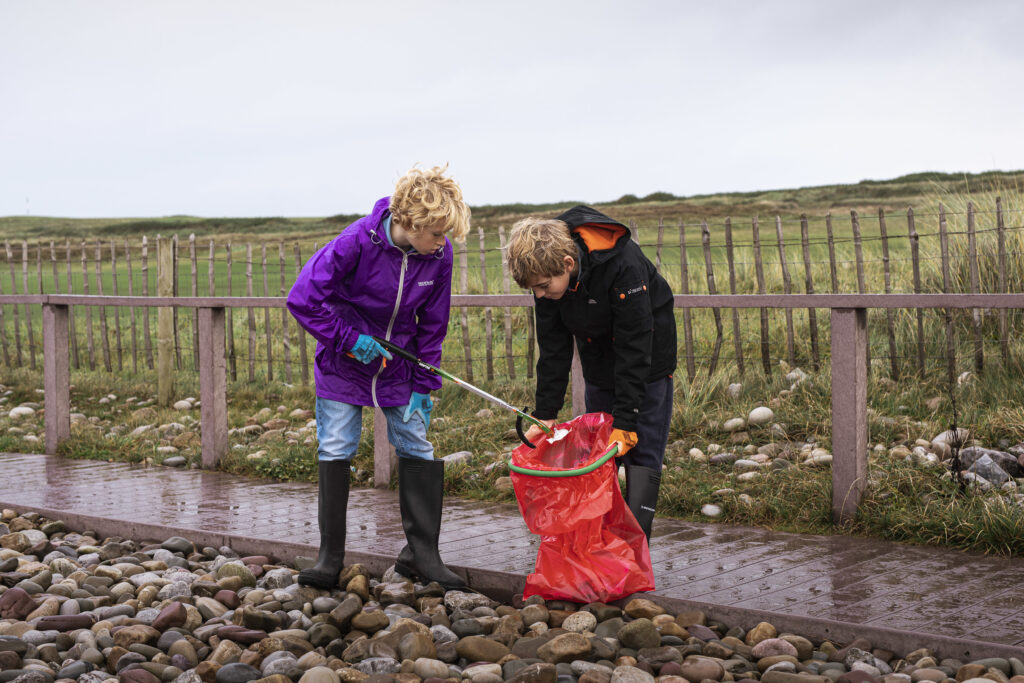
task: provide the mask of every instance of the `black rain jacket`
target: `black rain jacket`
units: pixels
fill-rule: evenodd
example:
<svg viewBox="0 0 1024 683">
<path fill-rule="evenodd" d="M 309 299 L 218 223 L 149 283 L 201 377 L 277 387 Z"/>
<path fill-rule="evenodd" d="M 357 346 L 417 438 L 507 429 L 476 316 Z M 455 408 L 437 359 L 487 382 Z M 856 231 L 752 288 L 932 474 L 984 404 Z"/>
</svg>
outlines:
<svg viewBox="0 0 1024 683">
<path fill-rule="evenodd" d="M 585 382 L 614 392 L 614 428 L 635 432 L 638 414 L 642 411 L 646 384 L 672 375 L 677 365 L 676 325 L 673 309 L 673 295 L 667 282 L 633 240 L 627 227 L 590 207 L 579 205 L 556 217 L 568 224 L 577 247 L 579 266 L 576 275 L 570 277 L 569 288 L 560 299 L 534 298 L 539 350 L 535 418 L 554 419 L 563 405 L 573 356 L 573 338 L 579 350 Z"/>
</svg>

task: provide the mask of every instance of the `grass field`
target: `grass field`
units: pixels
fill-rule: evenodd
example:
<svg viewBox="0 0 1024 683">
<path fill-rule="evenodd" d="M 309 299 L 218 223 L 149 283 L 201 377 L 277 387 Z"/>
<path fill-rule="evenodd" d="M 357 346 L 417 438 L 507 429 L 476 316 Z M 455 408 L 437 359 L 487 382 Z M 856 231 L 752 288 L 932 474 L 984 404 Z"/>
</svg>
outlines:
<svg viewBox="0 0 1024 683">
<path fill-rule="evenodd" d="M 1024 291 L 1024 198 L 1020 173 L 956 177 L 928 174 L 854 185 L 700 197 L 626 197 L 598 208 L 625 222 L 635 221 L 644 251 L 656 259 L 659 219 L 665 226 L 661 269 L 675 291 L 682 292 L 678 221 L 684 221 L 689 292 L 709 291 L 699 222 L 708 220 L 708 249 L 718 292 L 730 291 L 729 254 L 725 247 L 725 216 L 731 216 L 735 290 L 747 294 L 758 290 L 751 218 L 758 214 L 765 291 L 784 292 L 774 216 L 780 216 L 792 291 L 805 291 L 800 215 L 808 215 L 808 252 L 815 292 L 832 291 L 831 261 L 835 262 L 837 291 L 858 291 L 857 261 L 849 210 L 859 211 L 866 292 L 886 291 L 885 262 L 878 209 L 882 208 L 888 235 L 889 289 L 899 292 L 915 291 L 906 209 L 912 205 L 919 239 L 920 290 L 931 293 L 943 289 L 938 205 L 943 204 L 949 232 L 949 291 L 972 291 L 966 233 L 968 200 L 975 204 L 980 291 L 1000 291 L 995 196 L 1002 197 L 1007 291 Z M 1024 442 L 1024 393 L 1020 381 L 1024 351 L 1019 310 L 1009 313 L 1004 334 L 996 311 L 982 311 L 977 318 L 985 355 L 985 370 L 952 385 L 946 376 L 945 323 L 941 310 L 924 313 L 925 373 L 917 370 L 917 317 L 913 311 L 897 311 L 892 318 L 899 375 L 891 377 L 886 313 L 876 310 L 870 315 L 872 366 L 868 400 L 871 410 L 872 482 L 852 532 L 1005 553 L 1024 551 L 1024 515 L 1012 491 L 960 497 L 942 469 L 913 465 L 888 455 L 892 447 L 931 439 L 951 424 L 955 400 L 958 422 L 988 447 Z M 787 358 L 785 313 L 770 314 L 771 374 L 762 373 L 758 311 L 741 311 L 742 376 L 735 355 L 731 311 L 723 311 L 722 356 L 715 371 L 708 372 L 716 325 L 711 311 L 692 312 L 695 378 L 687 380 L 682 315 L 679 311 L 679 369 L 661 513 L 699 520 L 701 504 L 714 501 L 724 506 L 723 521 L 828 533 L 831 485 L 829 469 L 788 468 L 744 484 L 731 472 L 689 459 L 689 448 L 756 448 L 772 442 L 831 446 L 828 311 L 817 311 L 820 369 L 813 369 L 808 311 L 793 311 L 794 359 Z M 208 294 L 209 239 L 215 242 L 214 271 L 217 294 L 246 293 L 245 243 L 254 245 L 253 294 L 264 294 L 260 245 L 268 249 L 266 291 L 273 296 L 287 290 L 296 271 L 294 244 L 300 244 L 302 261 L 351 219 L 200 219 L 181 217 L 148 220 L 86 221 L 0 217 L 0 235 L 13 241 L 16 291 L 22 288 L 20 239 L 29 240 L 28 289 L 54 290 L 48 238 L 58 239 L 58 285 L 67 288 L 63 239 L 72 240 L 72 287 L 83 292 L 80 241 L 86 239 L 90 293 L 96 293 L 94 241 L 104 240 L 106 256 L 98 261 L 105 294 L 114 291 L 108 240 L 118 248 L 118 292 L 129 291 L 122 245 L 127 239 L 133 248 L 133 292 L 141 293 L 140 236 L 179 233 L 179 294 L 192 293 L 187 232 L 197 234 L 198 294 Z M 73 371 L 73 404 L 95 424 L 79 424 L 63 452 L 71 456 L 161 461 L 160 441 L 126 437 L 141 422 L 127 398 L 145 401 L 155 394 L 154 374 L 144 367 L 136 374 L 87 370 L 87 323 L 84 310 L 77 310 L 76 323 L 81 368 Z M 250 354 L 247 311 L 233 311 L 237 380 L 230 385 L 230 424 L 241 428 L 264 408 L 312 408 L 313 394 L 294 364 L 291 384 L 282 381 L 285 338 L 297 362 L 298 333 L 293 323 L 284 335 L 280 310 L 254 311 L 255 344 Z M 475 458 L 447 481 L 451 493 L 510 501 L 500 460 L 511 447 L 509 414 L 477 415 L 487 405 L 480 399 L 448 385 L 441 390 L 431 435 L 439 455 L 469 449 Z M 506 371 L 503 309 L 492 310 L 494 380 L 485 379 L 486 312 L 472 308 L 467 314 L 474 382 L 517 405 L 532 405 L 534 379 L 528 379 L 527 310 L 511 310 L 514 380 Z M 261 445 L 237 436 L 226 469 L 273 477 L 307 479 L 315 476 L 315 455 L 304 439 Z M 10 390 L 4 405 L 40 400 L 41 373 L 29 367 L 24 308 L 18 308 L 23 358 L 16 361 L 13 307 L 4 306 L 2 321 L 10 365 L 0 361 L 0 382 Z M 554 215 L 565 206 L 476 207 L 474 226 L 484 230 L 487 291 L 503 291 L 497 231 L 527 213 Z M 743 444 L 731 444 L 719 425 L 760 405 L 771 405 L 787 437 L 752 428 Z M 178 325 L 183 370 L 176 377 L 177 396 L 196 395 L 198 382 L 192 369 L 191 313 L 180 311 Z M 953 313 L 958 372 L 973 371 L 975 323 L 970 310 Z M 0 417 L 0 450 L 41 450 L 24 435 L 41 435 L 41 420 L 15 424 Z M 459 311 L 453 312 L 443 365 L 456 374 L 467 376 Z M 483 292 L 478 235 L 470 235 L 466 292 Z M 123 365 L 130 369 L 129 311 L 121 309 Z M 794 390 L 784 377 L 791 361 L 811 376 Z M 356 461 L 365 483 L 373 466 L 368 441 Z M 178 411 L 160 410 L 145 420 L 167 424 L 184 419 Z M 94 355 L 101 369 L 99 310 L 93 309 Z M 0 288 L 12 291 L 10 268 L 0 260 Z M 136 344 L 144 361 L 142 312 L 137 310 Z M 266 370 L 268 324 L 275 366 L 272 381 Z M 825 213 L 831 212 L 835 260 L 830 258 Z M 149 293 L 155 293 L 155 250 L 149 254 Z M 732 382 L 744 383 L 740 399 L 730 399 L 725 389 Z M 36 346 L 39 342 L 38 310 L 31 310 Z M 108 335 L 114 344 L 114 312 L 108 310 Z M 225 249 L 230 240 L 233 263 L 229 279 Z M 283 278 L 278 260 L 281 242 L 287 259 Z M 40 239 L 45 251 L 38 271 L 35 257 Z M 255 381 L 248 381 L 248 359 L 253 358 Z M 246 457 L 258 449 L 267 451 L 263 459 Z M 195 462 L 195 449 L 183 451 Z"/>
</svg>

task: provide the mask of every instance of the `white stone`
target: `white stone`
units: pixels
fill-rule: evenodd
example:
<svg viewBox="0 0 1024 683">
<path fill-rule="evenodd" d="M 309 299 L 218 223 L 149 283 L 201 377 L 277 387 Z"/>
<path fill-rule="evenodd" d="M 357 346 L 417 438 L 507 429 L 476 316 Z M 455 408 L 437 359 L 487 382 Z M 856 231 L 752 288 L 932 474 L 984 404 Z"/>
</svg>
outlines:
<svg viewBox="0 0 1024 683">
<path fill-rule="evenodd" d="M 701 513 L 706 516 L 714 518 L 719 517 L 722 513 L 722 509 L 720 506 L 712 504 L 704 504 L 701 509 Z"/>
<path fill-rule="evenodd" d="M 808 376 L 803 370 L 798 367 L 793 370 L 786 375 L 786 379 L 794 385 L 798 384 L 806 380 Z"/>
<path fill-rule="evenodd" d="M 709 444 L 706 451 L 708 455 L 713 455 L 718 453 L 722 451 L 722 446 L 718 444 Z"/>
<path fill-rule="evenodd" d="M 267 454 L 267 450 L 259 450 L 251 453 L 246 456 L 248 460 L 258 460 L 264 458 Z"/>
<path fill-rule="evenodd" d="M 131 432 L 129 433 L 128 437 L 135 437 L 143 435 L 146 433 L 155 429 L 155 426 L 151 424 L 147 425 L 143 425 L 136 428 Z"/>
<path fill-rule="evenodd" d="M 708 462 L 708 456 L 702 451 L 698 448 L 693 448 L 688 451 L 688 455 L 690 459 L 699 462 Z"/>
<path fill-rule="evenodd" d="M 761 472 L 753 471 L 749 471 L 741 474 L 737 475 L 736 480 L 739 482 L 749 482 L 757 480 L 763 476 Z"/>
<path fill-rule="evenodd" d="M 748 494 L 743 493 L 738 496 L 738 501 L 746 505 L 751 505 L 754 503 L 754 499 Z"/>
<path fill-rule="evenodd" d="M 186 400 L 179 400 L 172 405 L 175 410 L 191 410 L 193 405 L 192 403 Z"/>
<path fill-rule="evenodd" d="M 728 385 L 727 392 L 730 398 L 734 399 L 738 399 L 742 392 L 742 383 L 733 383 Z"/>
<path fill-rule="evenodd" d="M 454 464 L 462 462 L 467 462 L 471 459 L 473 455 L 471 451 L 462 451 L 450 454 L 441 459 L 447 464 Z"/>
<path fill-rule="evenodd" d="M 763 406 L 759 406 L 751 411 L 747 419 L 748 423 L 754 425 L 759 425 L 769 423 L 774 417 L 774 413 L 770 408 Z"/>
<path fill-rule="evenodd" d="M 34 415 L 35 411 L 33 408 L 26 406 L 19 406 L 9 411 L 8 416 L 12 419 L 18 419 Z"/>
<path fill-rule="evenodd" d="M 156 452 L 160 454 L 173 454 L 178 452 L 178 448 L 171 446 L 161 446 L 156 448 Z"/>
<path fill-rule="evenodd" d="M 740 417 L 736 417 L 725 421 L 722 427 L 725 431 L 732 433 L 744 429 L 745 425 L 745 421 Z"/>
<path fill-rule="evenodd" d="M 804 462 L 805 465 L 814 466 L 820 466 L 831 465 L 833 461 L 833 455 L 821 449 L 815 449 L 809 457 Z"/>
<path fill-rule="evenodd" d="M 977 488 L 983 491 L 987 491 L 991 490 L 993 486 L 991 482 L 976 473 L 967 471 L 961 473 L 963 477 L 967 482 L 969 486 Z"/>
</svg>

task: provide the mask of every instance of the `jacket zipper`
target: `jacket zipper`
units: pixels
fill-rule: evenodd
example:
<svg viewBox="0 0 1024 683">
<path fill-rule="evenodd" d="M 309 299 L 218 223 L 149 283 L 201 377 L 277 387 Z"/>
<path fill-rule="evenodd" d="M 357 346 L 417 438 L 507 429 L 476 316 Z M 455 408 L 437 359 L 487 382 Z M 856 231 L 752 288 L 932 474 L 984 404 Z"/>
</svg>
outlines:
<svg viewBox="0 0 1024 683">
<path fill-rule="evenodd" d="M 386 340 L 390 341 L 394 323 L 397 317 L 404 288 L 404 278 L 407 270 L 408 256 L 408 252 L 403 252 L 401 269 L 398 284 L 398 290 L 395 304 L 391 318 L 389 322 L 385 336 Z M 385 366 L 383 359 L 371 382 L 371 392 L 374 406 L 379 407 L 376 391 L 377 381 Z"/>
</svg>

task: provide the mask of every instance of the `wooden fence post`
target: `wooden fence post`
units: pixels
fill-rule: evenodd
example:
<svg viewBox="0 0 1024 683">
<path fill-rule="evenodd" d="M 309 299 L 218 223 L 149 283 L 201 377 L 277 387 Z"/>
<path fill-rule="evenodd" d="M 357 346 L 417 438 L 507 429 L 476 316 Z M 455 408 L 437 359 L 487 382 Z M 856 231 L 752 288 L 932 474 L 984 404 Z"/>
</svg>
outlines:
<svg viewBox="0 0 1024 683">
<path fill-rule="evenodd" d="M 121 307 L 114 307 L 115 336 L 116 342 L 118 372 L 123 371 L 123 361 L 122 334 L 120 321 L 121 317 Z M 116 248 L 113 238 L 110 243 L 112 292 L 114 296 L 119 296 L 118 278 L 116 260 Z"/>
<path fill-rule="evenodd" d="M 166 307 L 159 307 L 157 314 L 157 362 L 158 402 L 160 406 L 166 407 L 171 405 L 173 396 L 174 360 L 174 322 L 173 309 Z M 157 297 L 173 297 L 174 287 L 174 244 L 172 238 L 158 237 Z"/>
<path fill-rule="evenodd" d="M 486 345 L 485 349 L 486 367 L 486 375 L 488 380 L 494 380 L 493 353 L 493 328 L 492 309 L 489 307 L 485 307 L 485 327 Z M 481 278 L 482 294 L 488 295 L 488 281 L 486 261 L 485 235 L 483 228 L 478 228 L 480 250 L 479 254 L 480 258 Z"/>
<path fill-rule="evenodd" d="M 725 217 L 725 233 L 726 251 L 729 274 L 729 286 L 730 294 L 736 294 L 736 280 L 731 220 L 731 217 Z M 733 307 L 732 312 L 733 333 L 737 367 L 741 378 L 745 373 L 743 354 L 743 342 L 741 332 L 739 309 Z"/>
<path fill-rule="evenodd" d="M 45 425 L 45 450 L 47 454 L 54 455 L 60 443 L 70 437 L 70 382 L 68 324 L 68 306 L 44 304 L 42 322 L 43 328 L 43 342 Z"/>
<path fill-rule="evenodd" d="M 710 231 L 706 220 L 702 220 L 701 227 L 702 244 L 706 270 L 708 293 L 712 295 L 717 294 L 710 248 Z M 720 308 L 714 306 L 713 313 L 716 330 L 716 336 L 708 368 L 708 377 L 710 378 L 716 370 L 723 341 L 723 328 Z"/>
<path fill-rule="evenodd" d="M 879 206 L 878 213 L 879 225 L 882 247 L 885 293 L 889 295 L 892 291 L 891 282 L 889 245 L 885 217 L 883 208 Z M 890 370 L 892 379 L 897 380 L 899 376 L 899 369 L 895 333 L 893 309 L 886 309 L 887 331 L 890 359 Z"/>
<path fill-rule="evenodd" d="M 18 367 L 23 367 L 24 363 L 22 351 L 18 305 L 13 303 L 12 308 L 12 315 L 14 331 L 17 363 Z M 9 241 L 5 240 L 5 251 L 10 274 L 11 288 L 11 294 L 14 295 L 18 293 L 14 262 L 13 261 L 13 253 L 11 249 Z"/>
<path fill-rule="evenodd" d="M 831 212 L 826 212 L 826 219 L 827 242 L 829 257 L 831 285 L 832 289 L 832 293 L 838 293 L 838 282 L 836 258 Z"/>
<path fill-rule="evenodd" d="M 171 261 L 172 267 L 172 294 L 169 296 L 178 296 L 179 290 L 179 271 L 180 255 L 178 249 L 178 235 L 175 233 L 171 238 L 171 251 L 172 257 Z M 171 310 L 173 318 L 173 347 L 175 359 L 175 366 L 178 370 L 182 369 L 181 349 L 179 327 L 179 312 L 176 307 Z"/>
<path fill-rule="evenodd" d="M 955 382 L 957 378 L 956 365 L 956 351 L 951 310 L 947 308 L 944 312 L 947 353 L 947 379 L 950 392 L 955 390 Z M 939 219 L 941 263 L 943 282 L 943 293 L 950 293 L 950 270 L 947 223 L 944 206 L 939 203 Z"/>
<path fill-rule="evenodd" d="M 513 351 L 511 307 L 505 306 L 504 313 L 505 351 L 507 362 L 507 369 L 509 378 L 515 380 L 516 374 Z M 503 286 L 503 291 L 508 296 L 511 292 L 510 277 L 508 266 L 506 248 L 506 240 L 504 226 L 499 225 L 498 229 L 501 258 Z"/>
<path fill-rule="evenodd" d="M 153 348 L 151 330 L 150 311 L 150 307 L 143 307 L 143 321 L 144 343 L 147 367 L 152 370 L 154 366 Z M 143 296 L 149 296 L 148 253 L 148 237 L 144 235 L 142 239 L 141 255 L 142 293 Z"/>
<path fill-rule="evenodd" d="M 112 371 L 111 354 L 109 339 L 109 333 L 107 319 L 107 310 L 105 306 L 99 306 L 99 315 L 101 327 L 103 360 L 105 369 L 108 373 Z M 96 240 L 94 269 L 96 280 L 96 292 L 97 296 L 104 296 L 103 288 L 101 263 L 102 257 L 102 245 L 100 240 Z"/>
<path fill-rule="evenodd" d="M 221 459 L 228 451 L 228 433 L 225 354 L 225 308 L 197 308 L 198 332 L 196 339 L 199 359 L 201 440 L 202 468 L 215 469 Z"/>
<path fill-rule="evenodd" d="M 833 485 L 832 516 L 834 524 L 841 525 L 853 521 L 867 482 L 867 441 L 868 437 L 867 416 L 867 324 L 866 309 L 831 309 L 832 419 L 832 479 Z"/>
<path fill-rule="evenodd" d="M 255 382 L 255 358 L 256 336 L 255 313 L 253 308 L 250 306 L 246 308 L 248 325 L 248 378 L 250 383 Z M 252 249 L 252 243 L 246 243 L 246 296 L 253 297 Z"/>
<path fill-rule="evenodd" d="M 806 214 L 801 214 L 801 241 L 805 272 L 805 293 L 814 295 L 814 289 L 812 273 L 812 266 L 809 245 L 809 228 Z M 820 370 L 820 360 L 818 330 L 816 312 L 815 308 L 807 308 L 810 330 L 813 366 L 815 371 Z"/>
<path fill-rule="evenodd" d="M 72 367 L 77 370 L 80 366 L 79 351 L 76 330 L 76 325 L 73 307 L 68 306 L 69 328 L 69 334 L 71 346 L 72 360 Z M 73 295 L 73 282 L 72 259 L 70 240 L 67 238 L 65 243 L 66 255 L 67 293 Z"/>
<path fill-rule="evenodd" d="M 191 296 L 195 297 L 198 296 L 198 268 L 195 233 L 190 233 L 188 239 L 191 283 Z M 191 316 L 193 328 L 193 367 L 198 368 L 199 362 L 199 310 L 193 307 Z"/>
<path fill-rule="evenodd" d="M 300 360 L 302 371 L 302 385 L 309 385 L 309 378 L 308 355 L 306 343 L 306 332 L 302 327 L 297 325 Z M 303 266 L 300 245 L 297 241 L 294 249 L 295 255 L 296 273 L 297 277 Z"/>
<path fill-rule="evenodd" d="M 138 373 L 138 353 L 137 336 L 136 317 L 135 306 L 129 307 L 133 373 Z M 126 263 L 128 271 L 128 296 L 134 296 L 133 270 L 131 256 L 131 248 L 128 240 L 126 238 L 125 243 L 125 251 Z"/>
<path fill-rule="evenodd" d="M 12 366 L 12 362 L 9 350 L 4 317 L 4 306 L 0 303 L 0 346 L 2 346 L 2 350 L 6 366 L 10 367 Z M 0 295 L 3 295 L 3 289 L 0 285 Z"/>
<path fill-rule="evenodd" d="M 662 270 L 662 257 L 664 233 L 664 219 L 659 217 L 657 234 L 656 255 L 655 263 L 657 272 L 660 274 Z"/>
<path fill-rule="evenodd" d="M 283 353 L 283 360 L 285 371 L 285 382 L 289 384 L 293 383 L 293 374 L 291 354 L 290 330 L 289 319 L 290 317 L 288 309 L 284 306 L 281 310 Z M 283 242 L 279 242 L 280 295 L 283 299 L 287 296 L 286 281 L 285 250 Z M 303 333 L 300 327 L 299 332 Z"/>
<path fill-rule="evenodd" d="M 921 281 L 919 257 L 919 235 L 916 230 L 913 208 L 907 208 L 908 236 L 911 249 L 912 261 L 914 294 L 921 294 Z M 923 321 L 923 310 L 918 308 L 916 312 L 917 332 L 917 361 L 919 375 L 923 377 L 925 373 L 925 355 Z"/>
<path fill-rule="evenodd" d="M 752 222 L 752 231 L 755 267 L 759 294 L 766 294 L 765 281 L 761 253 L 758 219 L 755 215 Z M 769 327 L 768 312 L 767 308 L 760 308 L 760 315 L 761 352 L 763 369 L 766 376 L 771 373 L 771 365 L 769 341 Z"/>
<path fill-rule="evenodd" d="M 227 353 L 230 376 L 232 381 L 237 381 L 237 359 L 235 347 L 235 342 L 233 326 L 233 311 L 229 306 L 225 311 L 226 319 L 226 339 Z M 230 241 L 225 245 L 226 259 L 226 272 L 227 294 L 229 298 L 232 296 L 232 246 Z"/>
<path fill-rule="evenodd" d="M 683 308 L 684 345 L 688 380 L 692 383 L 695 377 L 695 363 L 693 341 L 692 318 L 691 308 Z M 685 295 L 689 293 L 688 256 L 684 221 L 680 220 L 679 225 L 680 261 L 681 293 Z"/>
<path fill-rule="evenodd" d="M 1006 269 L 1006 254 L 1005 235 L 1006 231 L 1002 206 L 1001 197 L 996 197 L 997 228 L 998 268 L 998 292 L 1003 294 L 1007 293 Z M 1001 352 L 1004 368 L 1008 367 L 1010 361 L 1007 316 L 1007 310 L 1000 308 L 999 313 L 999 323 Z"/>
<path fill-rule="evenodd" d="M 94 332 L 92 312 L 92 306 L 86 305 L 85 309 L 87 333 L 87 345 L 89 365 L 90 370 L 96 370 L 95 349 Z M 89 277 L 87 261 L 86 240 L 81 241 L 81 263 L 83 279 L 83 294 L 89 295 Z"/>
<path fill-rule="evenodd" d="M 460 317 L 466 369 L 465 370 L 467 381 L 473 382 L 472 354 L 467 308 L 463 306 L 460 309 Z M 468 246 L 465 240 L 459 246 L 460 294 L 468 294 Z"/>
<path fill-rule="evenodd" d="M 971 293 L 980 293 L 980 283 L 975 220 L 975 208 L 972 201 L 968 201 L 967 210 L 967 225 L 969 272 Z M 984 364 L 984 354 L 982 334 L 982 322 L 980 309 L 971 309 L 974 337 L 975 372 L 982 373 Z"/>
<path fill-rule="evenodd" d="M 781 218 L 780 216 L 775 216 L 776 228 L 777 244 L 784 287 L 784 292 L 787 296 L 792 293 L 792 283 L 787 263 L 785 249 Z M 785 316 L 787 328 L 787 361 L 791 367 L 795 367 L 796 363 L 795 356 L 795 335 L 792 309 L 787 308 L 785 311 Z"/>
<path fill-rule="evenodd" d="M 34 339 L 34 333 L 31 308 L 29 304 L 25 302 L 24 307 L 24 313 L 26 322 L 27 336 L 27 342 L 29 350 L 30 366 L 32 369 L 36 369 L 36 349 Z M 22 240 L 22 272 L 23 294 L 29 294 L 28 271 L 28 245 L 27 240 Z"/>
<path fill-rule="evenodd" d="M 863 261 L 862 239 L 858 214 L 855 210 L 851 210 L 851 224 L 854 243 L 858 293 L 863 294 L 866 290 L 866 285 Z M 871 372 L 871 358 L 870 339 L 869 337 L 867 349 L 867 370 L 870 375 Z"/>
<path fill-rule="evenodd" d="M 265 335 L 267 359 L 267 381 L 273 381 L 273 357 L 272 342 L 273 338 L 271 329 L 270 318 L 270 307 L 264 307 L 264 315 Z M 261 267 L 263 283 L 263 297 L 269 297 L 268 278 L 266 243 L 261 243 Z"/>
</svg>

